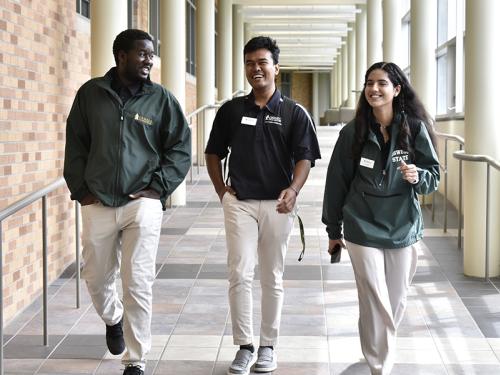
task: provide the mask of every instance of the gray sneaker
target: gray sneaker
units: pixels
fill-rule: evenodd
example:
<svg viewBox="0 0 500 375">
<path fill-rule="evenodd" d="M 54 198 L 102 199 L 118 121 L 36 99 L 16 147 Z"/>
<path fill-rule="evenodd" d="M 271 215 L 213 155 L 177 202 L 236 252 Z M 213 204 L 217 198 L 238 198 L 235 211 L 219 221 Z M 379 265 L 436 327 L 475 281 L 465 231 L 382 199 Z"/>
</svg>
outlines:
<svg viewBox="0 0 500 375">
<path fill-rule="evenodd" d="M 257 360 L 257 354 L 245 349 L 241 349 L 237 351 L 235 358 L 231 364 L 227 372 L 228 375 L 248 375 L 252 366 Z"/>
<path fill-rule="evenodd" d="M 258 350 L 258 358 L 255 364 L 254 368 L 254 372 L 262 373 L 265 372 L 271 372 L 277 369 L 277 361 L 276 356 L 273 349 L 266 347 L 260 347 Z"/>
</svg>

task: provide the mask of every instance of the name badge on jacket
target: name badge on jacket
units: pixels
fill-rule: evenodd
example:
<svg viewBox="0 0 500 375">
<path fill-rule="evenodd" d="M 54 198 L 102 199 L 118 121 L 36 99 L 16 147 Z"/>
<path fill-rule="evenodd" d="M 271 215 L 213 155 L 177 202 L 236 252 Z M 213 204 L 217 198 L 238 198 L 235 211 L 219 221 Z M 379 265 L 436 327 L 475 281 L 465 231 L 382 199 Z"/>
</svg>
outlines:
<svg viewBox="0 0 500 375">
<path fill-rule="evenodd" d="M 257 122 L 257 118 L 254 118 L 243 116 L 241 122 L 241 124 L 253 126 L 255 126 Z"/>
<path fill-rule="evenodd" d="M 362 157 L 361 156 L 360 165 L 368 168 L 373 169 L 374 165 L 374 160 L 369 159 Z"/>
</svg>

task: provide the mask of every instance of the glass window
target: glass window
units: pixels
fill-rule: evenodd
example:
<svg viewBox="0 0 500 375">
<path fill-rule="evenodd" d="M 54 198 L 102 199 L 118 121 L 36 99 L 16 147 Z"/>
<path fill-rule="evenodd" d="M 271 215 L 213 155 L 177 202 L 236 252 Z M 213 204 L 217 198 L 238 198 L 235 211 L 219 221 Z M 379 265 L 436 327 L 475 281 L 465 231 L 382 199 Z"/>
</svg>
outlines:
<svg viewBox="0 0 500 375">
<path fill-rule="evenodd" d="M 90 18 L 90 0 L 76 0 L 76 9 L 77 13 L 87 18 Z"/>
<path fill-rule="evenodd" d="M 195 63 L 196 53 L 195 47 L 196 23 L 196 6 L 194 0 L 187 0 L 186 3 L 186 61 L 186 72 L 192 75 L 196 75 L 196 67 Z"/>
<path fill-rule="evenodd" d="M 280 72 L 281 78 L 281 85 L 280 90 L 283 95 L 288 97 L 291 98 L 292 78 L 292 74 L 289 72 Z"/>
<path fill-rule="evenodd" d="M 462 35 L 463 24 L 464 0 L 438 0 L 437 7 L 438 14 L 437 37 L 438 44 L 436 50 L 437 75 L 436 88 L 436 115 L 453 115 L 463 111 L 463 86 L 464 82 L 462 73 L 463 69 L 463 40 L 461 36 L 457 41 L 456 35 Z M 460 53 L 457 55 L 457 46 Z"/>
<path fill-rule="evenodd" d="M 149 17 L 149 21 L 150 33 L 153 37 L 153 43 L 156 55 L 160 56 L 161 41 L 159 37 L 160 35 L 160 7 L 159 9 L 160 4 L 159 0 L 150 0 Z"/>
</svg>

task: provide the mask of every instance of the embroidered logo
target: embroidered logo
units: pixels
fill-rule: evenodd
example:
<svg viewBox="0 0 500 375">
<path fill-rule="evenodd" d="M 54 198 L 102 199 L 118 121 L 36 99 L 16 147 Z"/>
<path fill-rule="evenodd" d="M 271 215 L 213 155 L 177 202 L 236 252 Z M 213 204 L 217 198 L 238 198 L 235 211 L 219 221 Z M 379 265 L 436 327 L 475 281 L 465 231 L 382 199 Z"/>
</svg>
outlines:
<svg viewBox="0 0 500 375">
<path fill-rule="evenodd" d="M 404 150 L 394 150 L 392 153 L 392 162 L 394 163 L 398 163 L 402 161 L 407 162 L 409 159 L 409 152 Z"/>
<path fill-rule="evenodd" d="M 140 115 L 137 112 L 134 117 L 135 120 L 145 125 L 149 125 L 149 126 L 153 125 L 153 120 L 144 116 Z"/>
<path fill-rule="evenodd" d="M 265 122 L 268 123 L 277 125 L 282 126 L 281 117 L 277 116 L 273 116 L 268 114 L 268 115 L 265 116 Z"/>
</svg>

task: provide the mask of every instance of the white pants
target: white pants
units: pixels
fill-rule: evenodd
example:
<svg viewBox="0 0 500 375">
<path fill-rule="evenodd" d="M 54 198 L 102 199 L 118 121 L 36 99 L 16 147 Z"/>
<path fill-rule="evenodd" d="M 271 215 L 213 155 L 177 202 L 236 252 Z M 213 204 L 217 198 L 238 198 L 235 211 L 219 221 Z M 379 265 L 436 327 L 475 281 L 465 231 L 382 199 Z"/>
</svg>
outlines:
<svg viewBox="0 0 500 375">
<path fill-rule="evenodd" d="M 123 318 L 124 338 L 127 350 L 122 360 L 126 364 L 134 364 L 145 368 L 145 357 L 151 346 L 152 286 L 155 276 L 155 263 L 163 215 L 161 201 L 153 199 L 140 198 L 120 207 L 106 207 L 99 203 L 82 207 L 83 230 L 82 234 L 83 250 L 82 254 L 84 263 L 82 275 L 86 282 L 95 309 L 106 325 L 116 325 Z M 123 294 L 123 305 L 117 292 L 115 282 L 119 273 L 121 275 Z"/>
<path fill-rule="evenodd" d="M 351 259 L 357 285 L 360 314 L 358 324 L 362 350 L 373 375 L 386 375 L 390 373 L 394 364 L 396 335 L 396 331 L 403 318 L 406 306 L 408 290 L 417 267 L 418 253 L 418 243 L 408 247 L 397 249 L 381 249 L 361 246 L 346 241 L 347 248 Z"/>
<path fill-rule="evenodd" d="M 227 192 L 222 199 L 224 211 L 226 238 L 228 254 L 229 284 L 229 297 L 233 334 L 234 345 L 244 345 L 253 343 L 253 321 L 252 286 L 256 256 L 258 257 L 261 290 L 262 288 L 260 342 L 260 346 L 272 346 L 277 345 L 283 300 L 283 275 L 286 252 L 295 214 L 279 214 L 276 210 L 277 200 L 239 200 Z"/>
</svg>

